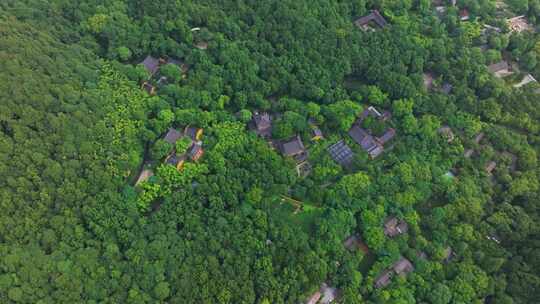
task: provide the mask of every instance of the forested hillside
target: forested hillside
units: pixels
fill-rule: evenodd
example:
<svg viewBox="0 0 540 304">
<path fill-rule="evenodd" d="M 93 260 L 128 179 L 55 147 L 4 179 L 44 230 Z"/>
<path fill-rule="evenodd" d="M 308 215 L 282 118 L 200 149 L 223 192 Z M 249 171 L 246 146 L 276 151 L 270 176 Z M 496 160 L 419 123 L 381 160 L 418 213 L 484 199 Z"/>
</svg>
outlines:
<svg viewBox="0 0 540 304">
<path fill-rule="evenodd" d="M 5 0 L 0 2 L 0 289 L 0 303 L 296 303 L 489 303 L 537 303 L 540 298 L 540 101 L 540 27 L 540 0 L 377 1 L 269 0 L 265 1 Z"/>
</svg>

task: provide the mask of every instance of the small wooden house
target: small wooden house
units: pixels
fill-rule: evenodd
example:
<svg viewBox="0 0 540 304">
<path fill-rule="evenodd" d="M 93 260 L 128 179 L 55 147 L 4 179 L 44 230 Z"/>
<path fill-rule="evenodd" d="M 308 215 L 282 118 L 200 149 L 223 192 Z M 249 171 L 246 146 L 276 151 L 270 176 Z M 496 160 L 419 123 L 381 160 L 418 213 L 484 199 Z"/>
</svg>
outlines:
<svg viewBox="0 0 540 304">
<path fill-rule="evenodd" d="M 141 90 L 142 89 L 148 93 L 150 95 L 155 95 L 156 93 L 156 87 L 149 83 L 150 82 L 145 81 L 141 86 Z"/>
<path fill-rule="evenodd" d="M 369 25 L 373 24 L 378 27 L 381 28 L 385 27 L 387 25 L 387 21 L 385 19 L 380 13 L 378 10 L 372 10 L 369 14 L 358 19 L 354 22 L 357 27 L 364 31 L 369 31 L 367 30 L 374 29 Z"/>
</svg>

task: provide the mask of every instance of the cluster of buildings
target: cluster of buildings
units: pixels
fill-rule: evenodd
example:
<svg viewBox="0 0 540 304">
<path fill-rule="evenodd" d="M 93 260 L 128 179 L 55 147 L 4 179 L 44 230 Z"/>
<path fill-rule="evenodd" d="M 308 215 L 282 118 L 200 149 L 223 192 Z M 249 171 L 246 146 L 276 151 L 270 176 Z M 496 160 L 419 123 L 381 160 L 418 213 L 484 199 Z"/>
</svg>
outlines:
<svg viewBox="0 0 540 304">
<path fill-rule="evenodd" d="M 156 58 L 149 55 L 139 64 L 144 67 L 150 76 L 148 80 L 144 81 L 141 85 L 141 89 L 145 90 L 149 95 L 154 95 L 156 92 L 158 87 L 166 85 L 168 81 L 167 77 L 159 74 L 160 67 L 167 64 L 171 64 L 175 65 L 179 67 L 184 78 L 189 70 L 189 65 L 180 60 L 171 58 Z"/>
<path fill-rule="evenodd" d="M 384 152 L 385 146 L 386 143 L 393 139 L 396 134 L 395 128 L 387 128 L 381 136 L 373 136 L 371 130 L 362 128 L 363 121 L 370 116 L 372 116 L 378 120 L 385 122 L 391 118 L 390 112 L 386 111 L 382 114 L 373 107 L 369 107 L 362 112 L 348 132 L 351 137 L 363 150 L 367 152 L 369 156 L 373 159 L 377 157 Z"/>
<path fill-rule="evenodd" d="M 310 173 L 311 166 L 308 161 L 309 154 L 304 144 L 300 135 L 296 135 L 286 140 L 276 141 L 271 140 L 272 130 L 272 119 L 269 113 L 265 112 L 261 113 L 255 112 L 248 127 L 261 137 L 269 140 L 271 146 L 278 149 L 283 156 L 293 158 L 296 163 L 296 169 L 299 176 L 305 176 Z M 316 141 L 322 139 L 323 137 L 322 131 L 312 123 L 311 133 L 311 140 Z"/>
<path fill-rule="evenodd" d="M 176 167 L 179 172 L 182 168 L 186 160 L 197 161 L 201 158 L 204 153 L 201 140 L 203 131 L 204 129 L 187 126 L 182 132 L 173 128 L 169 129 L 163 139 L 165 141 L 175 147 L 176 143 L 182 138 L 187 137 L 191 140 L 191 144 L 188 148 L 186 152 L 175 151 L 177 150 L 174 147 L 166 158 L 165 163 Z"/>
<path fill-rule="evenodd" d="M 203 144 L 201 140 L 204 129 L 187 126 L 182 132 L 174 128 L 169 128 L 165 135 L 163 136 L 163 140 L 168 143 L 173 147 L 165 158 L 164 163 L 174 166 L 178 171 L 182 170 L 184 164 L 187 160 L 198 161 L 204 154 Z M 146 161 L 142 166 L 142 167 L 135 183 L 136 186 L 152 177 L 154 173 L 150 166 L 150 162 Z M 189 138 L 190 143 L 185 152 L 176 151 L 176 143 L 183 138 Z"/>
<path fill-rule="evenodd" d="M 497 164 L 495 161 L 492 160 L 488 162 L 484 168 L 484 170 L 486 174 L 491 175 L 493 170 L 496 168 Z M 476 135 L 475 134 L 474 140 L 473 140 L 476 145 L 480 145 L 481 142 L 485 135 L 483 132 L 481 132 Z M 464 157 L 466 158 L 470 158 L 475 153 L 475 149 L 469 148 L 464 151 Z"/>
<path fill-rule="evenodd" d="M 371 130 L 370 130 L 361 126 L 364 120 L 371 116 L 380 123 L 386 123 L 391 118 L 391 114 L 388 110 L 381 113 L 376 109 L 374 107 L 370 106 L 363 111 L 353 124 L 348 133 L 351 138 L 355 142 L 373 159 L 382 154 L 385 150 L 385 145 L 395 137 L 396 133 L 395 129 L 391 128 L 387 128 L 381 136 L 373 135 Z M 332 159 L 341 165 L 347 167 L 351 164 L 354 158 L 354 151 L 346 144 L 344 140 L 341 140 L 336 143 L 328 147 L 327 149 Z"/>
<path fill-rule="evenodd" d="M 408 225 L 405 221 L 394 216 L 387 219 L 384 224 L 384 234 L 388 237 L 392 238 L 405 233 L 408 231 Z"/>
</svg>

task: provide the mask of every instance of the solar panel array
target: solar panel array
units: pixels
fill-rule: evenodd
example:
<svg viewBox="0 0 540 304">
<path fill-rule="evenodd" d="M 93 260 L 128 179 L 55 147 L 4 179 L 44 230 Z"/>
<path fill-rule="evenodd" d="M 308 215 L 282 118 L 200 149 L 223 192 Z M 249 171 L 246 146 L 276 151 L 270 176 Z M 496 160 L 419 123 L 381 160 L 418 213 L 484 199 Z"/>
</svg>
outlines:
<svg viewBox="0 0 540 304">
<path fill-rule="evenodd" d="M 345 166 L 350 164 L 354 158 L 354 154 L 350 148 L 342 139 L 335 144 L 327 148 L 327 149 L 333 159 L 340 164 Z"/>
</svg>

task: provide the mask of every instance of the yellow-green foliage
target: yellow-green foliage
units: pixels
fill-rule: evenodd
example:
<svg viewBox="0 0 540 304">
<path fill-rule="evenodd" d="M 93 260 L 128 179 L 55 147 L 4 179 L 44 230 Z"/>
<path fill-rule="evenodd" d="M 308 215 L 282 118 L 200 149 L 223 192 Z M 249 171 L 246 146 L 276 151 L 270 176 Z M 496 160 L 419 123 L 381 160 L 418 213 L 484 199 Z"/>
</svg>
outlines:
<svg viewBox="0 0 540 304">
<path fill-rule="evenodd" d="M 104 129 L 99 135 L 98 141 L 103 143 L 104 141 L 108 144 L 101 146 L 102 150 L 114 151 L 114 153 L 107 153 L 107 161 L 109 168 L 114 174 L 124 177 L 130 175 L 130 169 L 135 167 L 141 160 L 143 146 L 140 137 L 141 133 L 144 129 L 147 110 L 149 106 L 155 99 L 145 94 L 139 89 L 123 75 L 116 71 L 109 65 L 104 65 L 101 70 L 101 74 L 97 88 L 92 92 L 95 97 L 106 101 L 104 110 L 105 116 L 102 121 L 97 124 Z"/>
</svg>

